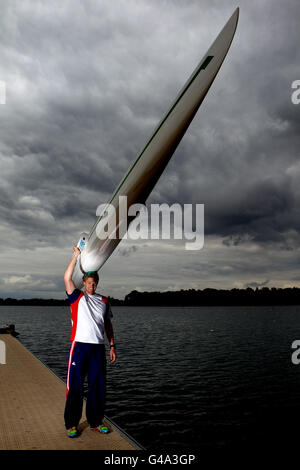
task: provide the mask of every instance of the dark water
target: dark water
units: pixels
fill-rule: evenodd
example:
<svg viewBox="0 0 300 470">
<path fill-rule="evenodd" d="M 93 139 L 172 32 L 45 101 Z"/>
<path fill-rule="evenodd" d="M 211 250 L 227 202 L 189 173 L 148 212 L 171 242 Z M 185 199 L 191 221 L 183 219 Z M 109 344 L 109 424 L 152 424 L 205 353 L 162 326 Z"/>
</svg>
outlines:
<svg viewBox="0 0 300 470">
<path fill-rule="evenodd" d="M 114 325 L 118 356 L 117 363 L 108 367 L 108 382 L 106 414 L 149 450 L 175 449 L 182 452 L 193 450 L 245 447 L 251 448 L 261 445 L 292 445 L 297 438 L 300 415 L 300 365 L 294 365 L 291 360 L 293 340 L 300 339 L 300 307 L 207 307 L 185 308 L 145 307 L 113 307 Z M 60 377 L 65 380 L 71 327 L 68 307 L 14 307 L 0 307 L 0 326 L 14 322 L 21 342 Z"/>
</svg>

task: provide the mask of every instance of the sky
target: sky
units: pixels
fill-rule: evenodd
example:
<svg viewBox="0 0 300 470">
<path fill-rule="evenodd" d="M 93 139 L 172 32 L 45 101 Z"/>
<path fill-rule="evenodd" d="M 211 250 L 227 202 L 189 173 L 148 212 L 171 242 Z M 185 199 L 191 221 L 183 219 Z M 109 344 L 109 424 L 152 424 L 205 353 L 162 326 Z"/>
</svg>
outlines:
<svg viewBox="0 0 300 470">
<path fill-rule="evenodd" d="M 0 23 L 0 80 L 6 84 L 6 103 L 0 105 L 0 297 L 31 298 L 65 298 L 63 276 L 81 232 L 90 230 L 95 222 L 97 206 L 107 201 L 190 75 L 235 9 L 240 6 L 240 16 L 235 38 L 223 65 L 201 107 L 147 202 L 154 203 L 204 204 L 204 247 L 200 250 L 186 250 L 184 240 L 123 240 L 101 270 L 99 292 L 120 299 L 133 290 L 154 291 L 213 288 L 217 289 L 300 286 L 299 262 L 300 258 L 300 158 L 300 106 L 292 103 L 292 83 L 300 78 L 300 12 L 298 0 L 255 0 L 251 1 L 177 0 L 64 0 L 47 2 L 36 0 L 2 0 Z"/>
</svg>

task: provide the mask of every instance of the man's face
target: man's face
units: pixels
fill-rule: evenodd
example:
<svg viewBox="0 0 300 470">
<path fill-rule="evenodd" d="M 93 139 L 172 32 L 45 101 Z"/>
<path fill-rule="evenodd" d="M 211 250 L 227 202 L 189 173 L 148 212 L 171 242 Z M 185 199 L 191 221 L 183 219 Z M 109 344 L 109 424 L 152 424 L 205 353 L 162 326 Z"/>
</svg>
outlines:
<svg viewBox="0 0 300 470">
<path fill-rule="evenodd" d="M 91 277 L 87 277 L 83 282 L 85 289 L 86 293 L 91 295 L 95 294 L 96 289 L 97 285 L 97 284 L 93 278 Z"/>
</svg>

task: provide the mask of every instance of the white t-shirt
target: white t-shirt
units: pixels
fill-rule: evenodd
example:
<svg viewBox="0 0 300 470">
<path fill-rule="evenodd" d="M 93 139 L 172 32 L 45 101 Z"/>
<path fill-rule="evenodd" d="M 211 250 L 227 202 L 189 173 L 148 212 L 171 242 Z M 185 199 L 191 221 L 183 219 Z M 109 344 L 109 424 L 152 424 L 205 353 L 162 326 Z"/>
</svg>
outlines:
<svg viewBox="0 0 300 470">
<path fill-rule="evenodd" d="M 67 294 L 70 301 L 71 311 L 71 318 L 72 326 L 71 341 L 89 343 L 104 344 L 105 341 L 104 336 L 104 321 L 113 317 L 109 302 L 107 298 L 99 294 L 90 295 L 76 288 L 71 295 Z"/>
</svg>

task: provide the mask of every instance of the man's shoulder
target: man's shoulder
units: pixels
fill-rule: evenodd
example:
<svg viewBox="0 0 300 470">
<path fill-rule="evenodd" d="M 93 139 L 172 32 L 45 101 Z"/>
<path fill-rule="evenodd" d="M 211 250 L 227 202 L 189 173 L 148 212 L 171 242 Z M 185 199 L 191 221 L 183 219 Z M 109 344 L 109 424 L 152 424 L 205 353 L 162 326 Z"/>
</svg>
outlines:
<svg viewBox="0 0 300 470">
<path fill-rule="evenodd" d="M 108 297 L 105 296 L 101 294 L 97 293 L 96 294 L 95 292 L 94 297 L 96 300 L 101 300 L 106 303 L 108 303 Z"/>
<path fill-rule="evenodd" d="M 73 292 L 70 294 L 67 293 L 68 298 L 71 304 L 73 303 L 84 295 L 84 293 L 79 289 L 75 288 Z"/>
</svg>

